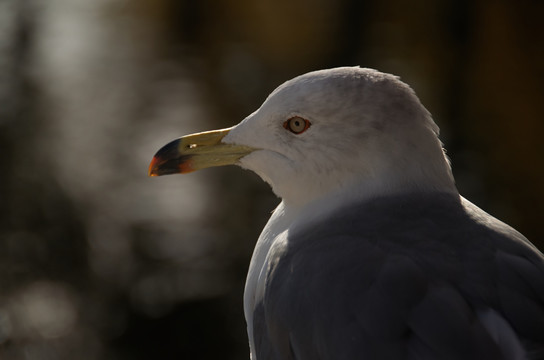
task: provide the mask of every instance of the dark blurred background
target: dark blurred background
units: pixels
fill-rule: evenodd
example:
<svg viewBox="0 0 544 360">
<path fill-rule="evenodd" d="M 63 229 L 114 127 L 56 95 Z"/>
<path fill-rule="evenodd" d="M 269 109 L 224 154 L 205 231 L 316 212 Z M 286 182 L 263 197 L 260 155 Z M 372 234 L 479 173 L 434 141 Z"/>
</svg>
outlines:
<svg viewBox="0 0 544 360">
<path fill-rule="evenodd" d="M 0 0 L 0 289 L 0 359 L 248 359 L 248 351 L 242 307 L 243 284 L 254 242 L 278 200 L 256 175 L 233 167 L 206 170 L 185 176 L 147 178 L 147 166 L 154 152 L 169 140 L 190 132 L 232 126 L 258 107 L 272 89 L 291 77 L 311 70 L 344 65 L 360 65 L 394 73 L 412 85 L 439 125 L 461 193 L 489 212 L 517 228 L 542 249 L 544 245 L 544 169 L 542 139 L 544 127 L 544 2 L 536 0 L 359 1 L 355 0 Z"/>
</svg>

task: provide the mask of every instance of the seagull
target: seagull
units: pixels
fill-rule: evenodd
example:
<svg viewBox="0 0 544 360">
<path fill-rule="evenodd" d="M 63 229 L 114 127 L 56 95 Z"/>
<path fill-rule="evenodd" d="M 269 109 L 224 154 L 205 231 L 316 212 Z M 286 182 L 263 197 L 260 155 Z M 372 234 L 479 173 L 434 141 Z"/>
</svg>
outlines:
<svg viewBox="0 0 544 360">
<path fill-rule="evenodd" d="M 271 93 L 261 107 L 237 125 L 230 128 L 188 135 L 168 143 L 155 154 L 149 168 L 149 176 L 191 172 L 203 168 L 233 164 L 257 173 L 281 199 L 257 241 L 249 267 L 244 294 L 244 308 L 252 360 L 295 360 L 500 359 L 505 360 L 544 359 L 544 255 L 518 231 L 488 214 L 461 196 L 456 188 L 449 161 L 438 137 L 439 129 L 412 89 L 396 76 L 368 68 L 342 67 L 307 73 L 284 83 Z"/>
</svg>

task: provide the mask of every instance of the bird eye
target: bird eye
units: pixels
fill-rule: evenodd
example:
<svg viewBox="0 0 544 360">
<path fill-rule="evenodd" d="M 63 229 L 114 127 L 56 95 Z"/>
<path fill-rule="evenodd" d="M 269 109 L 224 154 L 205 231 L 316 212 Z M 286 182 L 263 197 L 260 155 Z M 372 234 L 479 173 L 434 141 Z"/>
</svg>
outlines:
<svg viewBox="0 0 544 360">
<path fill-rule="evenodd" d="M 305 131 L 310 127 L 311 123 L 307 120 L 297 116 L 296 116 L 289 119 L 283 123 L 283 127 L 288 130 L 295 134 L 300 134 Z"/>
</svg>

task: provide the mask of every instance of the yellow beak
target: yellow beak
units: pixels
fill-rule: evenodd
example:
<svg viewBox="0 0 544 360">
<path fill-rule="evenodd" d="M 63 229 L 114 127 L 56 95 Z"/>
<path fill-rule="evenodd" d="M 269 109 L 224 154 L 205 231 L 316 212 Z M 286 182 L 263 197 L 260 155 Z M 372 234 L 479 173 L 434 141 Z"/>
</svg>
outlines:
<svg viewBox="0 0 544 360">
<path fill-rule="evenodd" d="M 162 147 L 154 156 L 149 167 L 149 176 L 157 176 L 180 173 L 187 173 L 201 169 L 211 167 L 236 164 L 239 159 L 247 155 L 256 149 L 247 146 L 222 143 L 222 139 L 230 132 L 231 128 L 218 130 L 210 131 L 187 135 L 171 142 Z"/>
</svg>

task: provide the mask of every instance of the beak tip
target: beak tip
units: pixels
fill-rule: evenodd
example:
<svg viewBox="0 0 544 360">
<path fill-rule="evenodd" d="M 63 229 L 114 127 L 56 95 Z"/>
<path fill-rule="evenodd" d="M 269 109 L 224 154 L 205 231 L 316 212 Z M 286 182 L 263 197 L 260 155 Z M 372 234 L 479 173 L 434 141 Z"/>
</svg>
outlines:
<svg viewBox="0 0 544 360">
<path fill-rule="evenodd" d="M 158 176 L 157 171 L 157 166 L 158 161 L 157 157 L 153 157 L 152 161 L 150 163 L 148 170 L 148 176 L 153 177 L 154 177 Z"/>
<path fill-rule="evenodd" d="M 154 156 L 149 166 L 148 171 L 148 177 L 156 177 L 164 175 L 175 174 L 185 174 L 194 171 L 193 165 L 190 156 L 182 156 L 175 158 L 170 159 L 162 157 L 161 158 L 160 154 Z"/>
</svg>

